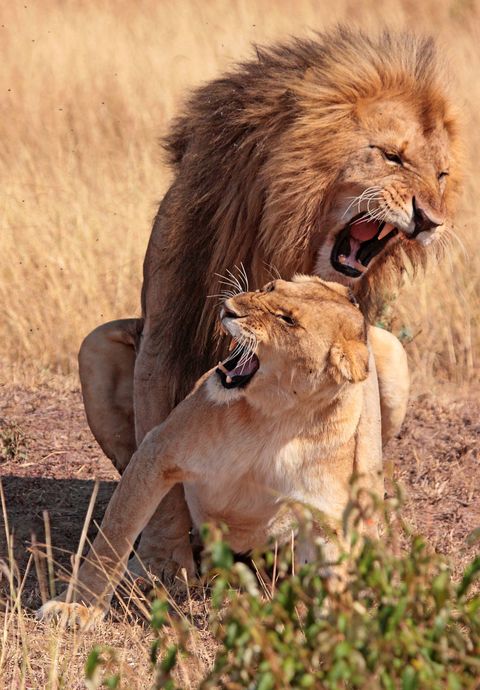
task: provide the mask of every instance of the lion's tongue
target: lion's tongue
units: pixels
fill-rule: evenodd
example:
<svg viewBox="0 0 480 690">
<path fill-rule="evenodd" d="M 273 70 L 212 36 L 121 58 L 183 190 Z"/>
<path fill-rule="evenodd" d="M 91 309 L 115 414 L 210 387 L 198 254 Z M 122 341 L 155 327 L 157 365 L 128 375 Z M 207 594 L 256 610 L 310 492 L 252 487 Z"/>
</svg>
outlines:
<svg viewBox="0 0 480 690">
<path fill-rule="evenodd" d="M 374 238 L 378 231 L 379 227 L 378 221 L 372 220 L 364 220 L 366 221 L 355 222 L 350 228 L 350 236 L 355 239 L 361 242 L 367 241 Z"/>
</svg>

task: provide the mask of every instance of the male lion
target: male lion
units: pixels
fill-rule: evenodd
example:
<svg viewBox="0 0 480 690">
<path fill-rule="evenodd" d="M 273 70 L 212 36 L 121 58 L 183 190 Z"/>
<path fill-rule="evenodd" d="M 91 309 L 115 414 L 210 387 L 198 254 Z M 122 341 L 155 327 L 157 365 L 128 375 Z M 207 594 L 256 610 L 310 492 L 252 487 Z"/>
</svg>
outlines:
<svg viewBox="0 0 480 690">
<path fill-rule="evenodd" d="M 39 618 L 49 618 L 63 611 L 71 618 L 79 618 L 85 625 L 108 608 L 113 588 L 123 574 L 132 543 L 151 518 L 162 499 L 175 484 L 184 481 L 187 504 L 197 530 L 205 522 L 226 522 L 228 540 L 235 551 L 244 553 L 265 545 L 271 536 L 286 543 L 294 525 L 291 502 L 307 503 L 323 513 L 331 528 L 342 539 L 342 517 L 350 496 L 352 474 L 358 475 L 363 489 L 383 495 L 380 410 L 375 362 L 369 352 L 365 320 L 358 308 L 351 303 L 348 287 L 298 275 L 292 282 L 275 280 L 260 291 L 239 294 L 226 300 L 221 312 L 222 325 L 237 347 L 228 354 L 226 361 L 200 378 L 191 394 L 172 411 L 168 418 L 146 436 L 124 473 L 107 510 L 100 532 L 79 572 L 77 601 L 89 606 L 86 612 L 82 605 L 61 603 L 65 596 L 47 603 L 39 612 Z M 296 559 L 303 564 L 316 553 L 311 539 L 325 539 L 325 524 L 316 523 L 312 535 L 297 540 Z M 331 540 L 325 544 L 328 562 L 337 559 L 336 544 Z"/>
<path fill-rule="evenodd" d="M 257 57 L 196 91 L 187 103 L 184 114 L 174 122 L 165 144 L 175 177 L 158 210 L 145 258 L 141 318 L 103 324 L 85 339 L 78 358 L 87 419 L 100 445 L 121 473 L 146 433 L 163 420 L 191 388 L 197 377 L 225 354 L 225 344 L 206 296 L 220 292 L 218 275 L 243 264 L 251 285 L 265 284 L 272 266 L 286 280 L 296 272 L 310 273 L 351 286 L 364 312 L 371 321 L 382 295 L 398 281 L 406 264 L 423 265 L 448 234 L 459 172 L 458 136 L 455 116 L 435 54 L 433 40 L 386 32 L 377 38 L 341 27 L 314 40 L 297 40 L 267 49 L 257 49 Z M 191 522 L 180 483 L 164 501 L 144 533 L 138 549 L 143 559 L 159 572 L 191 561 L 188 534 Z M 406 407 L 408 376 L 403 349 L 377 329 L 370 334 L 379 376 L 384 441 L 399 429 Z"/>
</svg>

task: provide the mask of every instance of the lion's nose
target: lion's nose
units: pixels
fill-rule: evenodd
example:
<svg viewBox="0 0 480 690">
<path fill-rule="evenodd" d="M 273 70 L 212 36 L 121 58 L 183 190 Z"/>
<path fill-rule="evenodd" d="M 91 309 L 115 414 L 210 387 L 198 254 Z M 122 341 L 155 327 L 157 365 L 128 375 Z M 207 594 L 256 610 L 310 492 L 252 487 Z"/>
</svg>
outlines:
<svg viewBox="0 0 480 690">
<path fill-rule="evenodd" d="M 436 211 L 426 202 L 414 196 L 412 201 L 413 207 L 413 215 L 415 226 L 415 235 L 423 231 L 428 231 L 433 230 L 437 227 L 445 223 L 445 216 Z"/>
</svg>

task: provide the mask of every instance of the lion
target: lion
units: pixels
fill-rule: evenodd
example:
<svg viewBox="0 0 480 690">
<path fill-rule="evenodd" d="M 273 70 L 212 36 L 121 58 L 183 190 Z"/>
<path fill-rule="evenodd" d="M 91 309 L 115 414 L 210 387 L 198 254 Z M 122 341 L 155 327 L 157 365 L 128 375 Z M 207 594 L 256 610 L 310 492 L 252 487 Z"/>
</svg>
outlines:
<svg viewBox="0 0 480 690">
<path fill-rule="evenodd" d="M 358 477 L 363 489 L 383 497 L 381 427 L 378 382 L 364 317 L 351 299 L 348 288 L 313 277 L 297 276 L 292 281 L 274 280 L 256 292 L 243 292 L 227 299 L 220 312 L 221 324 L 234 345 L 224 361 L 201 377 L 187 398 L 178 404 L 165 421 L 147 434 L 125 471 L 107 509 L 100 531 L 78 574 L 76 602 L 64 604 L 65 595 L 42 606 L 38 617 L 48 619 L 63 611 L 68 619 L 87 625 L 108 609 L 114 586 L 122 578 L 133 543 L 174 484 L 184 483 L 186 500 L 196 531 L 205 523 L 225 523 L 231 549 L 241 554 L 266 545 L 271 538 L 287 544 L 295 526 L 293 503 L 302 502 L 321 512 L 322 520 L 317 519 L 312 533 L 299 540 L 295 552 L 299 565 L 313 560 L 316 539 L 325 540 L 325 558 L 331 569 L 338 555 L 336 540 L 326 537 L 325 525 L 345 543 L 342 519 L 351 495 L 351 476 Z M 373 523 L 364 529 L 376 529 Z"/>
<path fill-rule="evenodd" d="M 287 280 L 300 271 L 351 287 L 371 324 L 385 295 L 400 285 L 405 267 L 424 267 L 429 256 L 437 257 L 452 230 L 452 217 L 460 183 L 461 155 L 457 116 L 432 39 L 388 31 L 373 37 L 360 31 L 339 27 L 312 40 L 296 40 L 269 48 L 257 48 L 256 57 L 194 92 L 164 142 L 174 177 L 156 215 L 144 263 L 141 318 L 119 320 L 100 326 L 85 339 L 79 354 L 80 375 L 87 418 L 97 441 L 121 473 L 147 432 L 162 421 L 185 396 L 200 375 L 225 355 L 225 338 L 217 324 L 207 296 L 218 294 L 234 266 L 243 267 L 251 286 L 265 284 L 271 270 Z M 188 532 L 192 523 L 181 484 L 176 484 L 143 534 L 139 552 L 167 574 L 191 559 Z M 405 413 L 409 388 L 406 358 L 402 346 L 377 328 L 370 337 L 378 368 L 384 443 L 399 430 Z"/>
</svg>

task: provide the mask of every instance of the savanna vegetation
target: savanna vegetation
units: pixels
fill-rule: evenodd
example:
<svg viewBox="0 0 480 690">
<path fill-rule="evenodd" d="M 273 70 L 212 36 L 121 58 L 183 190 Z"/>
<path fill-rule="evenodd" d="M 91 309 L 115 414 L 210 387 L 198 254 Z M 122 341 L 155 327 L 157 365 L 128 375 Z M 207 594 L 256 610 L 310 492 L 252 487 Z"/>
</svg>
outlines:
<svg viewBox="0 0 480 690">
<path fill-rule="evenodd" d="M 444 262 L 430 266 L 424 279 L 407 283 L 401 297 L 393 302 L 383 320 L 406 343 L 416 394 L 439 389 L 442 383 L 472 395 L 478 384 L 480 332 L 478 221 L 480 66 L 480 8 L 475 0 L 383 0 L 342 0 L 322 2 L 315 0 L 138 0 L 25 0 L 0 6 L 0 32 L 2 51 L 0 117 L 1 232 L 0 271 L 0 391 L 12 386 L 64 392 L 76 387 L 76 353 L 84 335 L 103 320 L 138 315 L 142 262 L 153 216 L 170 177 L 158 142 L 189 90 L 252 52 L 251 44 L 268 42 L 294 34 L 308 35 L 341 20 L 375 30 L 385 24 L 434 33 L 449 64 L 466 135 L 465 191 L 457 217 L 455 238 Z M 474 579 L 480 564 L 472 553 L 459 564 L 439 554 L 401 518 L 403 509 L 393 491 L 382 542 L 360 544 L 348 561 L 353 583 L 347 592 L 331 591 L 319 563 L 292 574 L 290 550 L 257 556 L 253 569 L 232 561 L 232 554 L 218 535 L 210 535 L 204 580 L 197 585 L 181 585 L 169 596 L 162 588 L 147 596 L 137 584 L 126 584 L 111 616 L 94 631 L 80 633 L 34 622 L 30 609 L 55 586 L 51 576 L 60 574 L 49 538 L 48 516 L 43 516 L 45 545 L 34 548 L 26 569 L 16 567 L 7 504 L 3 508 L 7 547 L 0 563 L 1 605 L 0 688 L 198 688 L 363 688 L 389 690 L 460 690 L 480 687 L 480 602 Z M 28 467 L 32 453 L 21 423 L 0 417 L 0 465 Z M 36 590 L 27 584 L 35 571 Z"/>
</svg>

